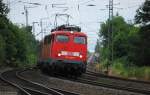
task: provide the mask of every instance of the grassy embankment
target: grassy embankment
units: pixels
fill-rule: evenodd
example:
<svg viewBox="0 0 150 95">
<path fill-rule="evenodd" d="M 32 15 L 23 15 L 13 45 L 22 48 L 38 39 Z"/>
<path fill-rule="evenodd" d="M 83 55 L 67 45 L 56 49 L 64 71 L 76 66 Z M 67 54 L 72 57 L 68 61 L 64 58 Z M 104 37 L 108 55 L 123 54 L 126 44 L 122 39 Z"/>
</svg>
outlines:
<svg viewBox="0 0 150 95">
<path fill-rule="evenodd" d="M 118 63 L 111 65 L 111 66 L 109 70 L 109 75 L 116 76 L 120 77 L 133 79 L 144 80 L 150 81 L 150 67 L 142 66 L 144 67 L 129 66 L 131 67 L 124 66 L 124 65 L 120 63 Z M 103 65 L 105 64 L 97 64 L 96 66 L 96 70 L 102 72 L 106 71 L 106 66 Z"/>
</svg>

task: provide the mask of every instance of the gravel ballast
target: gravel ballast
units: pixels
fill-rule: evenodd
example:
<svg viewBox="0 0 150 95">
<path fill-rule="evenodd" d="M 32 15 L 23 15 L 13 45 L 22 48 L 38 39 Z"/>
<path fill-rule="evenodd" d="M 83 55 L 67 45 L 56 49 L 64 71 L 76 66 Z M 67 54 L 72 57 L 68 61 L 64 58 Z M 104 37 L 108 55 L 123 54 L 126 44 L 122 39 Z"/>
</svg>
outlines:
<svg viewBox="0 0 150 95">
<path fill-rule="evenodd" d="M 22 73 L 23 77 L 31 80 L 32 81 L 37 82 L 43 84 L 48 87 L 51 88 L 56 88 L 72 92 L 79 93 L 82 95 L 144 95 L 142 94 L 134 93 L 126 91 L 113 89 L 97 86 L 89 85 L 90 84 L 85 84 L 81 83 L 68 80 L 60 79 L 55 77 L 47 76 L 43 74 L 38 70 L 37 71 L 35 70 L 30 71 L 32 70 L 28 71 Z"/>
<path fill-rule="evenodd" d="M 18 89 L 5 82 L 1 79 L 0 80 L 0 95 L 21 95 Z M 0 73 L 10 70 L 12 70 L 12 68 L 6 68 L 2 67 L 4 68 L 0 68 Z"/>
</svg>

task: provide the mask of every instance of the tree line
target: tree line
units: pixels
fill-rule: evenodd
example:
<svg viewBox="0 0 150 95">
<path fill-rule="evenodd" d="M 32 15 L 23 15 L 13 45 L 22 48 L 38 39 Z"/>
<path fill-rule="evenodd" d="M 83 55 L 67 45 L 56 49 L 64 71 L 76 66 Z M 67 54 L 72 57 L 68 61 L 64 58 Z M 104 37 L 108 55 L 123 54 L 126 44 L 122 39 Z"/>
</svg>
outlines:
<svg viewBox="0 0 150 95">
<path fill-rule="evenodd" d="M 137 9 L 135 17 L 135 24 L 128 23 L 125 21 L 123 17 L 118 15 L 112 17 L 114 18 L 109 22 L 109 20 L 108 20 L 100 25 L 101 29 L 100 29 L 98 34 L 99 38 L 97 41 L 96 47 L 95 48 L 95 52 L 99 53 L 100 54 L 99 58 L 99 62 L 108 65 L 114 64 L 118 62 L 119 62 L 125 65 L 126 66 L 150 66 L 149 62 L 150 62 L 150 21 L 150 2 L 149 0 L 145 0 L 145 2 Z M 109 23 L 112 23 L 113 27 L 113 37 L 111 38 L 108 34 Z M 111 59 L 112 53 L 112 47 L 113 49 L 113 60 Z M 109 39 L 111 39 L 111 43 L 110 44 L 109 41 Z M 140 26 L 135 26 L 136 25 L 134 24 L 138 25 Z M 109 46 L 108 47 L 108 42 L 109 44 Z M 100 40 L 101 39 L 103 40 Z"/>
<path fill-rule="evenodd" d="M 29 66 L 35 63 L 36 63 L 37 57 L 37 50 L 38 42 L 35 38 L 31 31 L 32 29 L 33 28 L 29 26 L 25 27 L 21 27 L 21 28 L 16 25 L 13 24 L 7 17 L 7 15 L 9 11 L 8 7 L 3 2 L 3 0 L 0 0 L 0 66 L 5 66 L 3 65 L 10 66 L 16 66 L 14 67 L 21 66 Z"/>
</svg>

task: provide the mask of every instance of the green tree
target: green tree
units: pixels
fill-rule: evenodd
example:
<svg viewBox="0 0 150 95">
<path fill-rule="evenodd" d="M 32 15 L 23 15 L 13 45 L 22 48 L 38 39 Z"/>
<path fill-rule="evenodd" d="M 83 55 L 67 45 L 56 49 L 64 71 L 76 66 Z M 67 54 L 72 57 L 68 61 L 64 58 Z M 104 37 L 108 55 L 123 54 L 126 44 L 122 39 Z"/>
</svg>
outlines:
<svg viewBox="0 0 150 95">
<path fill-rule="evenodd" d="M 103 38 L 103 39 L 101 43 L 100 51 L 101 55 L 100 53 L 101 57 L 100 55 L 102 61 L 106 62 L 107 61 L 111 61 L 110 57 L 111 55 L 110 48 L 112 48 L 113 46 L 113 58 L 115 63 L 115 59 L 116 60 L 120 59 L 127 62 L 123 62 L 125 63 L 123 64 L 130 65 L 130 63 L 135 64 L 136 58 L 136 53 L 138 49 L 137 45 L 139 40 L 138 31 L 139 29 L 133 26 L 134 25 L 127 24 L 123 18 L 124 17 L 118 16 L 114 16 L 111 22 L 113 23 L 113 39 L 110 37 L 109 39 L 108 32 L 108 23 L 109 25 L 108 21 L 107 21 L 101 25 L 101 29 L 99 33 L 99 38 Z M 111 42 L 114 42 L 112 43 L 110 43 L 110 47 L 109 49 L 108 46 L 108 40 L 111 39 Z"/>
<path fill-rule="evenodd" d="M 138 55 L 137 58 L 136 62 L 141 66 L 142 65 L 150 65 L 149 63 L 150 59 L 150 42 L 149 44 L 150 38 L 150 2 L 149 0 L 145 0 L 145 1 L 142 5 L 137 11 L 137 13 L 135 17 L 135 21 L 137 25 L 138 24 L 142 25 L 140 28 L 139 36 L 140 36 L 139 44 L 137 45 L 139 48 L 137 53 L 136 51 L 136 55 Z"/>
<path fill-rule="evenodd" d="M 145 24 L 150 21 L 150 0 L 145 0 L 145 1 L 142 5 L 137 11 L 137 13 L 135 17 L 135 22 L 137 23 L 141 23 Z"/>
<path fill-rule="evenodd" d="M 127 41 L 127 37 L 125 36 L 129 33 L 129 29 L 128 26 L 124 20 L 121 16 L 117 16 L 115 17 L 114 17 L 112 21 L 113 23 L 113 37 L 114 57 L 121 57 L 125 55 L 126 55 L 127 51 L 126 45 Z M 109 35 L 108 37 L 108 20 L 107 22 L 102 24 L 101 27 L 101 29 L 99 33 L 99 37 L 102 37 L 103 39 L 101 44 L 103 47 L 104 48 L 108 48 L 108 40 L 111 39 Z M 106 49 L 108 54 L 106 54 L 107 56 L 107 58 L 110 54 L 110 50 L 108 49 Z M 110 47 L 112 47 L 112 45 L 110 42 Z"/>
<path fill-rule="evenodd" d="M 21 66 L 28 65 L 36 63 L 37 57 L 37 43 L 38 43 L 35 38 L 32 34 L 31 31 L 32 27 L 28 27 L 20 28 L 12 23 L 8 18 L 7 20 L 7 14 L 9 11 L 8 7 L 3 3 L 3 0 L 0 0 L 0 63 L 2 63 L 6 64 L 10 66 Z"/>
<path fill-rule="evenodd" d="M 26 53 L 26 59 L 27 57 L 26 61 L 27 63 L 31 63 L 32 64 L 36 63 L 37 57 L 38 53 L 37 55 L 38 46 L 38 42 L 35 38 L 31 31 L 32 28 L 30 27 L 25 28 L 27 27 L 22 28 L 22 30 L 26 32 L 24 32 L 25 41 L 24 39 L 25 43 Z"/>
<path fill-rule="evenodd" d="M 139 55 L 135 57 L 138 59 L 136 61 L 139 65 L 140 66 L 146 65 L 147 67 L 149 65 L 150 66 L 149 62 L 150 60 L 150 41 L 149 43 L 150 39 L 150 25 L 145 25 L 147 26 L 143 26 L 140 28 L 139 35 L 140 39 L 139 42 L 140 43 L 136 46 L 139 47 L 138 52 L 136 52 L 136 55 Z"/>
<path fill-rule="evenodd" d="M 3 0 L 0 0 L 0 16 L 5 16 L 6 17 L 9 11 L 8 7 L 3 3 Z"/>
</svg>

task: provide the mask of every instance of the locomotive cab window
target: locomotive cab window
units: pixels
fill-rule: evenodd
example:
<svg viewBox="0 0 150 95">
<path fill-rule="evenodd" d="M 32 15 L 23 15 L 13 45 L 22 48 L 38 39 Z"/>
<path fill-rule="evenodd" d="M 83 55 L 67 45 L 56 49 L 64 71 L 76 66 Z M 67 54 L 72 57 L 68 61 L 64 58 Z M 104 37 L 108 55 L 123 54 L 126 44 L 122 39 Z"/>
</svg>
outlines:
<svg viewBox="0 0 150 95">
<path fill-rule="evenodd" d="M 86 44 L 86 42 L 85 37 L 74 37 L 74 42 L 80 44 Z"/>
<path fill-rule="evenodd" d="M 69 41 L 69 37 L 66 35 L 57 35 L 56 40 L 58 42 L 68 42 Z"/>
</svg>

